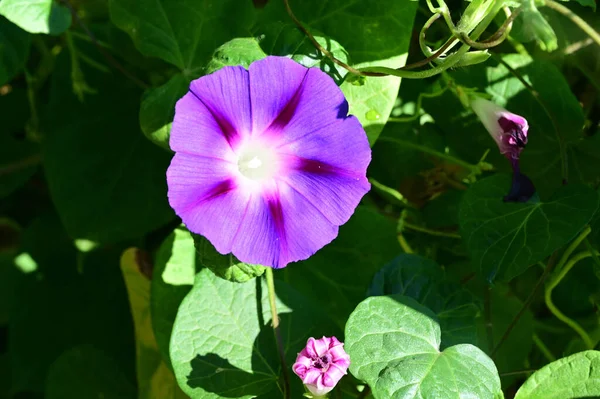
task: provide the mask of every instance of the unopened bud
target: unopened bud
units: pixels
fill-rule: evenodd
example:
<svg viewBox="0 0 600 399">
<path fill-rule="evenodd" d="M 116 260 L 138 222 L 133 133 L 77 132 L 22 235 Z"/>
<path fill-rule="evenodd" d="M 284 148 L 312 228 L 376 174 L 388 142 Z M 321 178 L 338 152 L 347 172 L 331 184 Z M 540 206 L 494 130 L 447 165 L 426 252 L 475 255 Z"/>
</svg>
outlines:
<svg viewBox="0 0 600 399">
<path fill-rule="evenodd" d="M 345 375 L 350 364 L 350 360 L 349 356 L 345 351 L 341 342 L 335 337 L 324 337 L 317 340 L 311 337 L 309 338 L 305 347 L 298 355 L 296 361 L 293 366 L 294 373 L 300 377 L 307 388 L 315 397 L 322 397 L 332 390 L 343 376 Z"/>
</svg>

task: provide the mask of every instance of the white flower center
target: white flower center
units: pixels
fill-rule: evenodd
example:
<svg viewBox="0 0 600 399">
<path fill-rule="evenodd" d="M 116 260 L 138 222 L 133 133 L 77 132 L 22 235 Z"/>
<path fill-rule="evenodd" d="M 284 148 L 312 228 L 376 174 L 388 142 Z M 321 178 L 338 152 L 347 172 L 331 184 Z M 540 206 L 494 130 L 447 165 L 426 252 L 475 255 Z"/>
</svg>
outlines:
<svg viewBox="0 0 600 399">
<path fill-rule="evenodd" d="M 265 146 L 255 145 L 250 144 L 243 147 L 238 158 L 238 168 L 241 174 L 250 179 L 257 181 L 261 181 L 272 178 L 277 173 L 277 158 L 275 153 L 269 148 Z"/>
</svg>

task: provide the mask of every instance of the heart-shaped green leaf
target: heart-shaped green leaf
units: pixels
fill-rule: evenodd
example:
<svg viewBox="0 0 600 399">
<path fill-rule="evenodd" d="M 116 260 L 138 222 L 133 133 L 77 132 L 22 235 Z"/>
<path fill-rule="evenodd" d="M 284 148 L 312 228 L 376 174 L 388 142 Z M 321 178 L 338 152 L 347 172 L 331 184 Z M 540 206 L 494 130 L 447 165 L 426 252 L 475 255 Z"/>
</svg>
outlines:
<svg viewBox="0 0 600 399">
<path fill-rule="evenodd" d="M 547 365 L 530 376 L 517 392 L 515 399 L 569 399 L 600 396 L 600 351 L 584 351 L 555 361 Z"/>
<path fill-rule="evenodd" d="M 598 194 L 586 185 L 567 185 L 560 188 L 549 201 L 530 201 L 526 203 L 503 202 L 503 197 L 507 194 L 511 184 L 510 177 L 503 175 L 496 175 L 477 182 L 469 189 L 462 199 L 459 215 L 461 234 L 470 253 L 474 266 L 491 282 L 495 280 L 509 280 L 522 273 L 531 265 L 541 260 L 570 241 L 592 218 L 598 206 Z"/>
<path fill-rule="evenodd" d="M 455 345 L 440 352 L 441 333 L 439 324 L 434 314 L 411 298 L 399 295 L 368 298 L 359 304 L 350 317 L 346 326 L 346 348 L 352 360 L 350 370 L 354 376 L 367 382 L 371 388 L 376 399 L 425 398 L 437 398 L 441 399 L 470 397 L 482 399 L 503 398 L 499 376 L 493 361 L 484 353 L 475 346 L 468 344 Z"/>
</svg>

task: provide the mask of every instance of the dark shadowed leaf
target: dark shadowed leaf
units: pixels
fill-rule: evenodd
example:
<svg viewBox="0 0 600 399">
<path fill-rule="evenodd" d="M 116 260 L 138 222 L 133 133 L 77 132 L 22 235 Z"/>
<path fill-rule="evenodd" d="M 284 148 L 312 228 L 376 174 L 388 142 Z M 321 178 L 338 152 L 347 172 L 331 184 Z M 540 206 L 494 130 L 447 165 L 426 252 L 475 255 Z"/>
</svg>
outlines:
<svg viewBox="0 0 600 399">
<path fill-rule="evenodd" d="M 459 216 L 461 234 L 471 255 L 474 267 L 489 281 L 499 280 L 509 280 L 525 271 L 528 267 L 544 258 L 570 241 L 590 221 L 598 207 L 598 194 L 587 186 L 571 184 L 560 188 L 551 199 L 544 201 L 531 200 L 526 203 L 504 203 L 502 199 L 510 186 L 510 177 L 505 175 L 496 175 L 479 181 L 470 187 L 464 196 L 461 204 Z"/>
<path fill-rule="evenodd" d="M 90 345 L 79 345 L 65 352 L 54 362 L 50 368 L 46 383 L 45 394 L 47 399 L 90 399 L 94 398 L 113 399 L 137 399 L 135 387 L 127 378 L 120 369 L 118 364 L 103 351 Z"/>
<path fill-rule="evenodd" d="M 249 30 L 254 20 L 255 11 L 250 1 L 212 0 L 110 0 L 111 19 L 115 25 L 127 32 L 132 38 L 136 46 L 143 55 L 158 57 L 178 67 L 185 77 L 190 78 L 199 76 L 216 48 L 234 37 L 249 36 Z"/>
<path fill-rule="evenodd" d="M 31 35 L 0 15 L 0 85 L 3 85 L 11 80 L 16 74 L 22 70 L 28 57 L 31 40 Z"/>
<path fill-rule="evenodd" d="M 69 87 L 68 58 L 60 58 L 58 66 L 62 67 L 61 73 L 54 73 L 52 85 L 51 111 L 47 114 L 48 134 L 44 142 L 44 166 L 52 197 L 67 230 L 72 237 L 104 242 L 113 242 L 142 235 L 162 225 L 175 217 L 168 204 L 165 172 L 169 162 L 169 156 L 148 142 L 140 131 L 137 116 L 140 92 L 118 76 L 104 75 L 94 71 L 85 75 L 89 83 L 98 90 L 97 94 L 88 95 L 82 103 L 64 87 Z"/>
<path fill-rule="evenodd" d="M 442 349 L 460 343 L 477 344 L 477 333 L 475 320 L 479 313 L 480 307 L 476 298 L 459 284 L 449 279 L 442 268 L 433 261 L 416 255 L 401 254 L 379 272 L 375 276 L 369 290 L 369 295 L 401 295 L 410 297 L 434 312 L 439 320 L 442 336 Z"/>
<path fill-rule="evenodd" d="M 305 261 L 289 265 L 279 274 L 287 282 L 293 283 L 294 287 L 308 297 L 317 298 L 329 315 L 339 326 L 343 326 L 352 309 L 365 297 L 369 284 L 376 272 L 384 265 L 395 257 L 401 250 L 397 240 L 395 223 L 372 210 L 364 207 L 358 207 L 355 213 L 345 225 L 341 226 L 339 236 L 330 244 Z"/>
</svg>

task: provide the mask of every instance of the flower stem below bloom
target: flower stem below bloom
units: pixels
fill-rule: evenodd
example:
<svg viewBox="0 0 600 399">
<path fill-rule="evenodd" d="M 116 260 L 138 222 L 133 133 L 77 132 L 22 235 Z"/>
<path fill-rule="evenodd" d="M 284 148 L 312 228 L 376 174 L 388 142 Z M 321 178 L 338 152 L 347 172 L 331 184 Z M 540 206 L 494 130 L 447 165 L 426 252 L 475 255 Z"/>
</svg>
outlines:
<svg viewBox="0 0 600 399">
<path fill-rule="evenodd" d="M 271 313 L 272 321 L 272 325 L 274 332 L 276 342 L 281 364 L 284 385 L 283 389 L 284 393 L 284 398 L 290 399 L 290 383 L 289 376 L 285 360 L 285 355 L 283 343 L 279 327 L 279 319 L 276 306 L 276 300 L 273 270 L 271 267 L 266 267 L 266 278 L 268 290 L 268 294 Z"/>
</svg>

